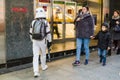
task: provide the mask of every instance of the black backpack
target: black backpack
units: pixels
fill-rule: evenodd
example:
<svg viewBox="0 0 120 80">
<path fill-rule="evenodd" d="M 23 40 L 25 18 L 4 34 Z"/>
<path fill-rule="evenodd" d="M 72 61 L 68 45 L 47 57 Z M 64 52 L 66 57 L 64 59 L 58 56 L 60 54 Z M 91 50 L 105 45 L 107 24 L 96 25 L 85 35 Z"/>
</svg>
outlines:
<svg viewBox="0 0 120 80">
<path fill-rule="evenodd" d="M 32 30 L 32 39 L 39 40 L 43 40 L 46 36 L 47 35 L 46 30 L 47 24 L 45 23 L 48 23 L 44 20 L 39 20 L 41 21 L 36 20 L 33 25 Z"/>
</svg>

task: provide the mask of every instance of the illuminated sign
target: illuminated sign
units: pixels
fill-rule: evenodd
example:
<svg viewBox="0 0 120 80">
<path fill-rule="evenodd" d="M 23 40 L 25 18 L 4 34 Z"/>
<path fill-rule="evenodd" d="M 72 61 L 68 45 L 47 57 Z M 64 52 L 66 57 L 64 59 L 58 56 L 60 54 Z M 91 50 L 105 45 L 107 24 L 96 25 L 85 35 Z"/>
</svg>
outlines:
<svg viewBox="0 0 120 80">
<path fill-rule="evenodd" d="M 10 11 L 15 12 L 21 12 L 26 13 L 28 11 L 27 8 L 15 7 L 14 7 L 10 9 L 12 10 Z"/>
<path fill-rule="evenodd" d="M 50 2 L 50 0 L 39 0 L 39 2 Z"/>
</svg>

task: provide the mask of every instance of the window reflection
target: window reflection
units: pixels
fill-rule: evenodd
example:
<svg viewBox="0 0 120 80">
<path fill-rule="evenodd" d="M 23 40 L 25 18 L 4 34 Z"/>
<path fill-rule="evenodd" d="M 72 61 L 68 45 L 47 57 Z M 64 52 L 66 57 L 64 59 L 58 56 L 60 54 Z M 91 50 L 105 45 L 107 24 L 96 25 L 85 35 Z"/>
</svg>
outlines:
<svg viewBox="0 0 120 80">
<path fill-rule="evenodd" d="M 56 13 L 53 17 L 54 21 L 53 19 L 53 31 L 54 37 L 60 38 L 60 33 L 58 27 L 58 26 L 57 22 L 58 24 L 57 20 L 59 20 L 59 17 L 57 11 Z M 56 35 L 55 36 L 55 34 L 56 34 Z"/>
<path fill-rule="evenodd" d="M 62 39 L 63 37 L 63 24 L 64 20 L 63 16 L 64 10 L 64 3 L 63 1 L 60 2 L 63 2 L 63 3 L 60 3 L 58 0 L 58 3 L 54 3 L 53 10 L 53 39 Z"/>
<path fill-rule="evenodd" d="M 76 15 L 76 7 L 74 2 L 66 2 L 65 9 L 66 12 L 65 13 L 66 27 L 66 29 L 65 34 L 66 32 L 65 37 L 66 38 L 75 38 L 75 34 L 74 25 L 73 23 Z"/>
</svg>

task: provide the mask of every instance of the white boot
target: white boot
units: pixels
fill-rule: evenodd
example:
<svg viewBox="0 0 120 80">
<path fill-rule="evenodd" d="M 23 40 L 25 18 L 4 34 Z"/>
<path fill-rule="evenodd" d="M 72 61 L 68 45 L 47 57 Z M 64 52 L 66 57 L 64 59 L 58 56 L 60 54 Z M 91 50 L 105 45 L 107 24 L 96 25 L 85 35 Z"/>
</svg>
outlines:
<svg viewBox="0 0 120 80">
<path fill-rule="evenodd" d="M 48 66 L 46 64 L 43 68 L 42 66 L 42 70 L 44 71 L 48 69 Z"/>
<path fill-rule="evenodd" d="M 34 75 L 35 79 L 36 78 L 40 76 L 40 73 L 39 72 L 35 72 Z"/>
</svg>

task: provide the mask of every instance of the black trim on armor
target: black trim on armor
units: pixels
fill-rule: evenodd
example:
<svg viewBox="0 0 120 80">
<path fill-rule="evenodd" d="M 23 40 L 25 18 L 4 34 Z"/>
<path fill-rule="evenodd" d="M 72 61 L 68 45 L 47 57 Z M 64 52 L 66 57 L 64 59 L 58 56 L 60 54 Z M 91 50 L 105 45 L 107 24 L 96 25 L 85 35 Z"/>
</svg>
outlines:
<svg viewBox="0 0 120 80">
<path fill-rule="evenodd" d="M 50 34 L 52 32 L 50 31 L 45 34 Z"/>
<path fill-rule="evenodd" d="M 32 35 L 32 33 L 28 33 L 31 35 Z"/>
</svg>

